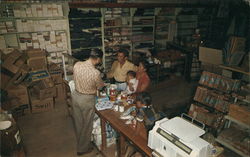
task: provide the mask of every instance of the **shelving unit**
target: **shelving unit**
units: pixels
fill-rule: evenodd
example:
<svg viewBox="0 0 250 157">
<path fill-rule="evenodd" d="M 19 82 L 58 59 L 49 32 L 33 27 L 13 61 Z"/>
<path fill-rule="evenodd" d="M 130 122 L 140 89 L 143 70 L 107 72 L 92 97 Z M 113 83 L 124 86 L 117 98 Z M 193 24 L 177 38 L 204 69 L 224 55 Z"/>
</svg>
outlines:
<svg viewBox="0 0 250 157">
<path fill-rule="evenodd" d="M 224 117 L 227 121 L 225 128 L 219 135 L 216 139 L 216 141 L 224 146 L 238 154 L 243 157 L 247 157 L 250 155 L 249 148 L 239 139 L 234 135 L 230 136 L 230 132 L 234 133 L 238 132 L 237 133 L 241 132 L 243 134 L 245 133 L 246 135 L 243 135 L 242 135 L 243 137 L 237 137 L 240 138 L 244 138 L 244 136 L 246 137 L 247 139 L 247 133 L 249 137 L 250 125 L 248 124 L 246 124 L 239 121 L 227 115 L 227 116 Z M 239 126 L 241 129 L 241 127 L 245 129 L 246 129 L 246 131 L 241 131 L 243 130 L 235 127 L 233 128 L 230 127 L 232 123 Z"/>
<path fill-rule="evenodd" d="M 176 10 L 175 8 L 156 8 L 156 12 L 155 29 L 155 47 L 157 47 L 157 50 L 162 50 L 166 49 L 167 45 L 167 42 L 169 42 L 173 41 L 174 36 L 176 36 L 177 31 L 176 14 L 175 16 Z"/>
<path fill-rule="evenodd" d="M 102 16 L 100 8 L 86 8 L 82 9 L 78 8 L 78 9 L 71 8 L 70 11 L 69 15 L 69 19 L 71 35 L 72 55 L 76 58 L 80 60 L 84 60 L 87 59 L 91 49 L 102 49 L 102 24 L 101 20 Z"/>
<path fill-rule="evenodd" d="M 241 67 L 236 67 L 228 66 L 220 65 L 221 68 L 232 71 L 240 73 L 247 75 L 249 75 L 250 77 L 250 72 L 244 71 L 246 70 L 239 68 Z"/>
<path fill-rule="evenodd" d="M 131 56 L 132 52 L 132 48 L 131 39 L 132 33 L 131 12 L 130 8 L 102 8 L 102 18 L 103 24 L 102 22 L 103 28 L 103 49 L 105 54 L 104 57 L 104 66 L 106 71 L 108 71 L 111 67 L 114 60 L 115 60 L 116 52 L 120 47 L 127 49 Z"/>
<path fill-rule="evenodd" d="M 0 24 L 1 25 L 0 32 L 1 42 L 6 44 L 1 44 L 0 49 L 13 48 L 24 50 L 32 48 L 36 49 L 37 48 L 44 49 L 49 53 L 47 58 L 49 62 L 53 62 L 62 65 L 62 61 L 61 57 L 63 53 L 71 54 L 71 47 L 69 38 L 70 34 L 69 32 L 68 15 L 68 3 L 61 2 L 51 3 L 38 3 L 40 4 L 32 3 L 17 2 L 15 3 L 8 2 L 4 2 L 0 4 L 0 17 L 1 15 Z"/>
</svg>

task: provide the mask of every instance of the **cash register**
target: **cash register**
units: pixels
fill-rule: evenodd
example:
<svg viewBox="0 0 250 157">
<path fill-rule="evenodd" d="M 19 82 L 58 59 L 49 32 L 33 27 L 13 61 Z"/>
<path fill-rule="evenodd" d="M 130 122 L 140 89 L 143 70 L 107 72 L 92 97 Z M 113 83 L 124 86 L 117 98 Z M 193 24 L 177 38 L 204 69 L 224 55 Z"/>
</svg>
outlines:
<svg viewBox="0 0 250 157">
<path fill-rule="evenodd" d="M 156 122 L 154 127 L 149 133 L 148 141 L 148 145 L 153 151 L 152 155 L 155 157 L 209 157 L 211 153 L 212 146 L 206 141 L 200 137 L 205 133 L 204 128 L 204 124 L 203 127 L 199 127 L 193 123 L 193 119 L 190 121 L 182 117 L 175 117 L 171 119 L 165 118 Z"/>
</svg>

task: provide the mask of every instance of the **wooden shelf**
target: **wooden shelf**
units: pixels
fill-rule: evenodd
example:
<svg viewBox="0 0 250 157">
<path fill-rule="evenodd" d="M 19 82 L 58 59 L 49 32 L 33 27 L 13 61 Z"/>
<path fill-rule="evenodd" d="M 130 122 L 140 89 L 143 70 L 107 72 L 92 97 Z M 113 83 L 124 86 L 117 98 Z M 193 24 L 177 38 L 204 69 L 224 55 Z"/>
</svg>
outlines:
<svg viewBox="0 0 250 157">
<path fill-rule="evenodd" d="M 130 26 L 120 25 L 118 26 L 104 26 L 105 28 L 103 29 L 116 28 L 131 28 L 133 26 L 128 25 Z"/>
<path fill-rule="evenodd" d="M 145 24 L 135 25 L 133 23 L 133 27 L 154 27 L 154 25 L 152 24 L 147 24 L 143 25 Z"/>
<path fill-rule="evenodd" d="M 250 72 L 248 72 L 243 69 L 239 67 L 234 66 L 230 66 L 220 65 L 221 68 L 232 71 L 238 72 L 243 74 L 248 75 L 250 76 Z"/>
<path fill-rule="evenodd" d="M 53 17 L 0 17 L 0 21 L 6 21 L 18 19 L 22 19 L 33 20 L 55 20 L 68 19 L 68 17 L 62 16 L 55 16 Z"/>
<path fill-rule="evenodd" d="M 146 40 L 142 41 L 131 41 L 134 43 L 153 43 L 155 41 L 153 40 Z"/>
<path fill-rule="evenodd" d="M 250 129 L 250 125 L 244 123 L 239 121 L 228 115 L 227 114 L 224 118 L 229 120 L 240 125 L 241 126 L 243 126 L 245 128 Z"/>
<path fill-rule="evenodd" d="M 69 2 L 69 7 L 72 8 L 146 8 L 163 7 L 183 7 L 187 8 L 204 7 L 213 7 L 216 5 L 208 4 L 199 4 L 181 3 L 145 3 L 119 3 L 101 2 L 91 2 L 78 1 L 74 2 Z"/>
<path fill-rule="evenodd" d="M 126 37 L 131 37 L 133 35 L 131 34 L 129 35 L 104 35 L 105 39 L 106 37 L 109 38 L 113 38 Z"/>
<path fill-rule="evenodd" d="M 80 48 L 72 49 L 72 51 L 82 50 L 87 49 L 101 48 L 103 46 L 96 46 L 94 47 L 88 47 Z"/>
<path fill-rule="evenodd" d="M 242 156 L 243 157 L 249 157 L 249 155 L 245 154 L 233 146 L 233 145 L 226 141 L 221 138 L 216 138 L 216 141 L 221 144 L 233 151 L 238 154 Z"/>
<path fill-rule="evenodd" d="M 20 34 L 33 33 L 38 33 L 45 32 L 58 31 L 64 31 L 64 32 L 67 30 L 45 30 L 43 31 L 37 31 L 23 32 L 10 32 L 4 33 L 0 33 L 0 35 L 5 35 L 16 34 Z"/>
<path fill-rule="evenodd" d="M 74 17 L 75 18 L 69 17 L 69 20 L 79 20 L 84 19 L 88 20 L 93 19 L 101 19 L 103 17 L 76 17 L 78 18 Z"/>
</svg>

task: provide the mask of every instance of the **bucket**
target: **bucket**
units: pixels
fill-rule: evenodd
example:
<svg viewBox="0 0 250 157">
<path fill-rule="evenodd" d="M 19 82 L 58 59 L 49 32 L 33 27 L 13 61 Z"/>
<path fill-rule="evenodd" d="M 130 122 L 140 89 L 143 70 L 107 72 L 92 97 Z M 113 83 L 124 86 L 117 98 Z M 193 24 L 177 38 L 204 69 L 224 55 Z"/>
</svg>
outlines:
<svg viewBox="0 0 250 157">
<path fill-rule="evenodd" d="M 1 139 L 1 145 L 0 143 L 1 151 L 1 155 L 4 156 L 12 156 L 15 151 L 19 151 L 21 148 L 21 141 L 20 132 L 15 122 L 13 121 L 7 120 L 5 121 L 0 121 L 0 125 Z"/>
</svg>

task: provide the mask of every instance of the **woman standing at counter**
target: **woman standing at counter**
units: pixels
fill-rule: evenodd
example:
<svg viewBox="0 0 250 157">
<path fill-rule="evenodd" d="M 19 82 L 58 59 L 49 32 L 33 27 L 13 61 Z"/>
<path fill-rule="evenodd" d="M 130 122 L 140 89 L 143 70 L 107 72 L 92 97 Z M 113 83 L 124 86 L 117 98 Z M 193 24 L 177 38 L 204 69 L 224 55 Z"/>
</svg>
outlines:
<svg viewBox="0 0 250 157">
<path fill-rule="evenodd" d="M 136 74 L 136 79 L 138 80 L 138 84 L 137 88 L 136 93 L 138 93 L 146 91 L 150 84 L 150 79 L 147 73 L 147 71 L 148 63 L 145 61 L 140 61 L 139 63 L 138 70 Z"/>
</svg>

